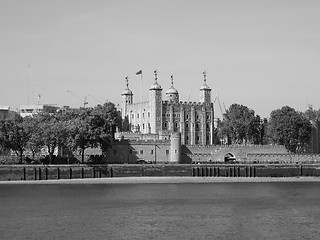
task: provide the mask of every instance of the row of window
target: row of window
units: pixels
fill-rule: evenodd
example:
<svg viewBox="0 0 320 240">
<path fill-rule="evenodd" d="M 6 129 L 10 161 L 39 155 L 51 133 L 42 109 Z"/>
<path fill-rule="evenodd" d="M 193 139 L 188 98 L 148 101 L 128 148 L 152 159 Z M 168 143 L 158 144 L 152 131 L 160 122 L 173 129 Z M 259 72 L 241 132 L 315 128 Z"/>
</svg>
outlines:
<svg viewBox="0 0 320 240">
<path fill-rule="evenodd" d="M 152 148 L 150 151 L 151 156 L 152 155 L 154 154 L 154 150 Z M 139 152 L 140 154 L 144 154 L 144 150 L 140 150 Z M 169 150 L 167 148 L 166 150 L 166 154 L 169 154 Z"/>
<path fill-rule="evenodd" d="M 152 148 L 150 151 L 151 156 L 152 155 L 154 154 L 154 150 Z M 133 154 L 133 150 L 131 148 L 129 152 L 130 154 L 131 156 Z M 140 150 L 139 152 L 140 154 L 144 154 L 144 150 Z M 114 155 L 118 154 L 117 153 L 117 150 L 113 150 Z M 166 150 L 166 154 L 169 154 L 169 150 L 167 148 Z"/>
<path fill-rule="evenodd" d="M 140 114 L 138 112 L 136 115 L 137 118 L 140 118 Z M 135 116 L 135 115 L 133 112 L 131 116 L 133 120 Z M 146 117 L 145 116 L 145 113 L 142 113 L 142 118 Z M 150 112 L 148 112 L 147 115 L 147 117 L 150 117 Z"/>
<path fill-rule="evenodd" d="M 139 128 L 141 127 L 140 124 L 135 125 L 137 126 L 132 125 L 132 131 L 136 130 L 137 131 L 143 130 L 147 127 L 148 130 L 152 128 L 151 127 L 150 123 L 144 124 L 143 122 L 142 127 L 142 129 Z"/>
<path fill-rule="evenodd" d="M 165 117 L 170 117 L 170 113 L 163 113 L 162 116 Z M 178 113 L 174 113 L 174 117 L 176 117 L 180 118 L 180 114 Z M 200 115 L 196 115 L 196 120 L 199 120 L 200 119 Z M 190 116 L 189 114 L 185 114 L 187 115 L 185 116 L 187 120 L 188 120 Z M 210 120 L 210 115 L 206 115 L 206 119 L 209 120 Z"/>
<path fill-rule="evenodd" d="M 200 123 L 197 123 L 195 124 L 196 130 L 199 130 L 201 125 Z M 177 122 L 174 123 L 174 128 L 177 129 L 179 128 L 179 123 Z M 168 125 L 168 123 L 166 122 L 163 123 L 163 128 L 166 129 L 167 129 Z M 189 124 L 187 121 L 185 124 L 185 129 L 188 130 L 189 128 Z M 206 123 L 206 129 L 210 129 L 210 123 Z"/>
<path fill-rule="evenodd" d="M 190 137 L 187 135 L 185 138 L 185 144 L 191 144 Z M 195 137 L 195 144 L 199 144 L 200 142 L 200 137 L 199 135 Z M 208 134 L 206 137 L 206 142 L 202 144 L 209 144 L 210 138 Z"/>
</svg>

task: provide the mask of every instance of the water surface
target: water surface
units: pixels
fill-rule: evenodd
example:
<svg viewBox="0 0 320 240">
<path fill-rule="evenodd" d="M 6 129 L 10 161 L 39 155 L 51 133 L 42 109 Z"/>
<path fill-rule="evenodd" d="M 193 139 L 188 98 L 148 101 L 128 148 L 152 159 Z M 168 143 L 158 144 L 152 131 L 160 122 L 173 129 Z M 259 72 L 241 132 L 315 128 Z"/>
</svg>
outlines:
<svg viewBox="0 0 320 240">
<path fill-rule="evenodd" d="M 320 182 L 280 182 L 278 183 L 253 183 L 167 184 L 71 184 L 30 185 L 18 184 L 13 185 L 5 184 L 0 185 L 0 232 L 1 239 L 232 239 L 320 239 Z"/>
</svg>

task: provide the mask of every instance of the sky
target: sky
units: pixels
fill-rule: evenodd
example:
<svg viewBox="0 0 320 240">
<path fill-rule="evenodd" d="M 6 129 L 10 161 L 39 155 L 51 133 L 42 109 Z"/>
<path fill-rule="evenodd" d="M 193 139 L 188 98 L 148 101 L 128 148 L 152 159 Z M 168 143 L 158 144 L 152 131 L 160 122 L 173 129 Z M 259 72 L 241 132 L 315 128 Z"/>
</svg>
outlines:
<svg viewBox="0 0 320 240">
<path fill-rule="evenodd" d="M 212 89 L 212 100 L 219 98 L 223 110 L 223 104 L 227 108 L 234 103 L 242 104 L 252 109 L 262 117 L 269 117 L 272 111 L 287 105 L 299 111 L 305 111 L 311 103 L 314 109 L 320 109 L 320 0 L 314 0 L 175 0 L 100 0 L 0 0 L 0 106 L 8 105 L 13 111 L 21 105 L 37 103 L 76 107 L 81 107 L 86 97 L 90 107 L 108 101 L 119 104 L 121 100 L 121 92 L 126 88 L 125 77 L 129 77 L 129 88 L 134 92 L 134 101 L 147 100 L 149 87 L 154 83 L 154 70 L 158 69 L 158 83 L 163 87 L 163 98 L 171 83 L 170 75 L 174 76 L 174 86 L 179 92 L 181 101 L 199 101 L 199 89 L 203 83 L 203 71 L 207 71 L 207 83 Z M 220 118 L 221 112 L 216 100 L 215 105 L 215 115 Z M 141 69 L 143 73 L 142 79 L 134 74 Z"/>
</svg>

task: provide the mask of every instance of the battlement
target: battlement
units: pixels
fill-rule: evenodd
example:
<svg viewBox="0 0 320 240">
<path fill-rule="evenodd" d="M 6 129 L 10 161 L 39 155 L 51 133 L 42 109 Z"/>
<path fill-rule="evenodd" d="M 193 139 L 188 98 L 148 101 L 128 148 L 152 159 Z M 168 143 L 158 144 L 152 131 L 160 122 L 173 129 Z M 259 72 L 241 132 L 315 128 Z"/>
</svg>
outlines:
<svg viewBox="0 0 320 240">
<path fill-rule="evenodd" d="M 180 101 L 179 103 L 173 102 L 167 100 L 163 100 L 162 103 L 165 105 L 178 105 L 183 107 L 184 106 L 207 106 L 207 104 L 202 102 L 194 102 Z M 210 104 L 213 105 L 213 103 Z"/>
<path fill-rule="evenodd" d="M 149 105 L 149 101 L 144 101 L 146 102 L 140 102 L 129 104 L 127 105 L 129 106 L 136 107 L 134 108 L 141 107 L 147 108 Z"/>
</svg>

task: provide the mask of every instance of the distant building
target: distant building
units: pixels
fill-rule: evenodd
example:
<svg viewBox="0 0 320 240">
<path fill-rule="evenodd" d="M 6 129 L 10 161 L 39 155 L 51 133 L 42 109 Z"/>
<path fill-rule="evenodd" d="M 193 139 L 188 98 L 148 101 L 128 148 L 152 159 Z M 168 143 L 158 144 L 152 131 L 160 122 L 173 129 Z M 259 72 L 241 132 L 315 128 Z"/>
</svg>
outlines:
<svg viewBox="0 0 320 240">
<path fill-rule="evenodd" d="M 138 133 L 146 135 L 154 135 L 156 139 L 169 139 L 172 133 L 181 133 L 181 144 L 190 145 L 212 145 L 214 137 L 214 109 L 211 100 L 211 88 L 207 85 L 206 72 L 204 72 L 204 82 L 199 91 L 200 95 L 199 102 L 183 102 L 179 100 L 179 92 L 174 88 L 173 81 L 173 76 L 171 76 L 171 86 L 166 92 L 164 101 L 162 94 L 162 89 L 158 82 L 157 71 L 155 71 L 155 82 L 149 89 L 149 101 L 143 102 L 134 102 L 132 92 L 129 88 L 128 78 L 127 81 L 127 87 L 122 94 L 122 105 L 121 110 L 124 121 L 123 130 L 127 132 L 128 138 L 131 133 Z M 121 135 L 126 139 L 126 132 Z"/>
<path fill-rule="evenodd" d="M 59 108 L 58 106 L 51 104 L 35 104 L 33 105 L 21 105 L 20 108 L 19 112 L 21 117 L 31 116 L 38 113 L 43 112 L 51 113 L 55 113 Z"/>
<path fill-rule="evenodd" d="M 8 106 L 0 106 L 0 120 L 2 120 L 6 119 L 9 115 L 10 111 L 10 107 Z"/>
<path fill-rule="evenodd" d="M 199 90 L 199 102 L 184 102 L 179 100 L 179 92 L 175 89 L 173 76 L 171 76 L 171 87 L 166 91 L 164 100 L 162 94 L 162 88 L 158 82 L 157 71 L 154 71 L 155 78 L 154 83 L 149 89 L 149 100 L 144 102 L 134 102 L 133 93 L 129 88 L 129 83 L 127 77 L 127 88 L 121 93 L 122 98 L 121 111 L 124 122 L 123 127 L 123 132 L 116 132 L 116 138 L 122 142 L 115 142 L 113 146 L 114 152 L 114 156 L 122 159 L 122 162 L 129 162 L 143 160 L 150 162 L 167 162 L 176 163 L 184 161 L 182 155 L 187 153 L 182 153 L 182 145 L 187 145 L 208 146 L 213 145 L 214 135 L 214 109 L 211 100 L 211 88 L 207 85 L 206 72 L 203 73 L 204 77 L 203 84 Z M 192 160 L 188 158 L 187 162 Z"/>
</svg>

